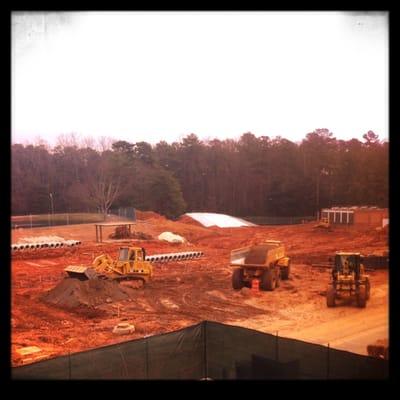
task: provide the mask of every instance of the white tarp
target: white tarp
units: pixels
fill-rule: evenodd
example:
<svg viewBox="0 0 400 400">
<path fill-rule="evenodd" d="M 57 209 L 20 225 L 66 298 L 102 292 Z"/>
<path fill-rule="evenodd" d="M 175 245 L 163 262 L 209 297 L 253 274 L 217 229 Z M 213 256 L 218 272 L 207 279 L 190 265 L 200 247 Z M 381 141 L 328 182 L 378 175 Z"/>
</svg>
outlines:
<svg viewBox="0 0 400 400">
<path fill-rule="evenodd" d="M 182 243 L 186 242 L 186 239 L 180 235 L 174 234 L 171 232 L 162 232 L 158 237 L 159 240 L 163 240 L 172 243 Z"/>
<path fill-rule="evenodd" d="M 186 215 L 192 218 L 200 223 L 206 227 L 213 226 L 222 227 L 220 228 L 230 227 L 253 226 L 257 226 L 254 224 L 249 222 L 242 219 L 223 214 L 213 213 L 204 213 L 201 212 L 197 213 L 186 213 Z"/>
</svg>

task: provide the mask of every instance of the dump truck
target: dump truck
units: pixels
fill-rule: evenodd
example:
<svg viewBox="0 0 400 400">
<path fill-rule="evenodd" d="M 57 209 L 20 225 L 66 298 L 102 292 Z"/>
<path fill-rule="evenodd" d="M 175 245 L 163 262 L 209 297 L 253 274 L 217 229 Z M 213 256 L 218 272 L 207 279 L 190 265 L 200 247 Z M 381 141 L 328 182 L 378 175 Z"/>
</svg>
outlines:
<svg viewBox="0 0 400 400">
<path fill-rule="evenodd" d="M 334 263 L 332 267 L 331 279 L 327 289 L 326 297 L 327 307 L 334 307 L 336 304 L 336 300 L 345 296 L 351 297 L 355 298 L 358 307 L 365 307 L 367 301 L 370 297 L 370 285 L 369 276 L 365 274 L 365 269 L 362 263 L 362 257 L 360 253 L 346 252 L 339 251 L 335 253 Z"/>
<path fill-rule="evenodd" d="M 153 268 L 151 262 L 165 262 L 185 260 L 201 257 L 204 253 L 200 251 L 193 251 L 146 256 L 146 250 L 142 247 L 120 247 L 117 259 L 113 261 L 112 257 L 107 254 L 100 255 L 93 260 L 92 266 L 70 265 L 63 270 L 72 278 L 76 278 L 81 280 L 96 279 L 109 279 L 117 281 L 130 280 L 139 280 L 146 284 L 150 280 L 153 274 Z"/>
<path fill-rule="evenodd" d="M 231 251 L 230 260 L 230 266 L 234 268 L 232 276 L 232 283 L 233 289 L 238 290 L 244 287 L 252 287 L 252 280 L 258 280 L 260 289 L 271 291 L 280 286 L 280 279 L 284 280 L 289 279 L 290 269 L 290 258 L 285 255 L 285 248 L 281 241 L 272 240 L 268 240 L 263 243 L 257 245 L 240 248 Z"/>
</svg>

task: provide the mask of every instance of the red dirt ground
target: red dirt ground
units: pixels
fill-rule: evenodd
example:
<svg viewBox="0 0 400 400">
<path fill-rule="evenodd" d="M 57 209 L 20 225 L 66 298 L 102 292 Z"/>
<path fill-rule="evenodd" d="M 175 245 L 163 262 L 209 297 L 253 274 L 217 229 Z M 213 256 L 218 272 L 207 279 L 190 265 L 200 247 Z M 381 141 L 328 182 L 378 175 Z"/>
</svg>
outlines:
<svg viewBox="0 0 400 400">
<path fill-rule="evenodd" d="M 330 346 L 366 354 L 366 345 L 387 336 L 388 324 L 388 272 L 384 270 L 370 272 L 371 298 L 364 310 L 350 304 L 330 309 L 326 307 L 325 292 L 329 277 L 328 269 L 311 267 L 311 263 L 324 262 L 337 250 L 361 252 L 365 254 L 388 249 L 387 233 L 370 229 L 351 227 L 335 227 L 332 232 L 314 229 L 313 223 L 287 226 L 267 226 L 232 228 L 206 228 L 182 221 L 173 222 L 150 212 L 135 225 L 135 230 L 157 237 L 161 232 L 168 231 L 184 236 L 189 242 L 185 244 L 172 244 L 155 240 L 107 240 L 103 243 L 95 243 L 95 226 L 91 224 L 12 230 L 12 243 L 23 237 L 54 235 L 82 241 L 82 245 L 76 248 L 28 251 L 12 255 L 12 366 L 123 341 L 175 330 L 207 319 L 256 329 L 266 332 L 279 331 L 279 335 L 325 344 L 329 342 Z M 65 277 L 64 268 L 69 265 L 90 264 L 97 255 L 107 253 L 115 257 L 118 248 L 122 244 L 144 246 L 148 254 L 184 251 L 190 249 L 203 251 L 206 256 L 197 260 L 172 262 L 165 264 L 154 264 L 154 277 L 145 287 L 134 290 L 130 299 L 88 307 L 64 308 L 46 303 L 41 298 Z M 248 288 L 235 292 L 231 286 L 231 269 L 229 265 L 229 254 L 231 249 L 261 242 L 266 239 L 282 240 L 292 261 L 291 277 L 274 291 L 255 294 Z M 122 320 L 133 323 L 136 329 L 134 333 L 123 336 L 113 335 L 112 328 Z M 19 355 L 16 350 L 27 346 L 38 346 L 42 351 L 30 359 Z"/>
</svg>

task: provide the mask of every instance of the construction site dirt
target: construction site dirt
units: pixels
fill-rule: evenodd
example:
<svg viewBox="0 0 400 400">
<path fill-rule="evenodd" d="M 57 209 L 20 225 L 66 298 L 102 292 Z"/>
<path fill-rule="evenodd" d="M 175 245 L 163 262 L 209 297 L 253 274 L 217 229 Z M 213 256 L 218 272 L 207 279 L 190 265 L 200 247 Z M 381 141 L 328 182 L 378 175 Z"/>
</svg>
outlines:
<svg viewBox="0 0 400 400">
<path fill-rule="evenodd" d="M 153 213 L 135 223 L 134 230 L 155 238 L 161 233 L 167 231 L 186 237 L 188 243 L 174 244 L 157 240 L 106 240 L 102 243 L 95 243 L 95 227 L 91 224 L 12 230 L 12 244 L 24 237 L 51 235 L 83 241 L 81 245 L 73 248 L 26 250 L 12 254 L 12 366 L 29 362 L 18 350 L 32 345 L 41 349 L 30 358 L 30 362 L 176 330 L 204 320 L 212 320 L 321 344 L 366 355 L 367 345 L 388 336 L 388 270 L 369 271 L 371 286 L 371 297 L 366 308 L 361 309 L 352 304 L 327 309 L 325 294 L 330 275 L 329 269 L 311 265 L 325 262 L 337 251 L 354 251 L 369 254 L 388 250 L 387 231 L 351 226 L 333 227 L 331 231 L 315 229 L 313 223 L 286 226 L 264 226 L 231 228 L 203 227 L 189 219 L 174 222 Z M 143 286 L 126 283 L 116 284 L 104 291 L 100 286 L 94 299 L 88 286 L 100 285 L 86 282 L 74 283 L 74 290 L 63 292 L 61 303 L 49 294 L 54 288 L 68 280 L 63 269 L 69 265 L 90 265 L 96 256 L 107 252 L 114 258 L 120 245 L 145 247 L 147 255 L 193 250 L 204 251 L 204 256 L 198 259 L 153 264 L 153 278 Z M 291 275 L 276 290 L 255 292 L 247 287 L 237 291 L 232 289 L 232 269 L 229 265 L 230 250 L 259 243 L 267 239 L 282 240 L 291 259 Z M 115 335 L 112 331 L 116 324 L 127 321 L 135 326 L 134 332 L 124 335 Z"/>
</svg>

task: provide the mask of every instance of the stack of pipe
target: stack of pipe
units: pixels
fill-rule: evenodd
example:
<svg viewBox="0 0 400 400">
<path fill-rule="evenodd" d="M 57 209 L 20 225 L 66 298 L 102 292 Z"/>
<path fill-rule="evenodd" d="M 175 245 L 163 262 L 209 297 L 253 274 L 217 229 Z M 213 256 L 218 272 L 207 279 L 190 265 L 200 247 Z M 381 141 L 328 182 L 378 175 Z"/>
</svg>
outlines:
<svg viewBox="0 0 400 400">
<path fill-rule="evenodd" d="M 64 241 L 56 241 L 44 242 L 32 243 L 16 244 L 12 244 L 11 246 L 11 250 L 14 251 L 31 250 L 35 250 L 45 248 L 49 248 L 72 247 L 81 244 L 81 241 L 75 240 L 66 240 Z"/>
<path fill-rule="evenodd" d="M 146 261 L 164 263 L 174 261 L 180 261 L 198 258 L 204 255 L 205 254 L 201 251 L 188 251 L 190 252 L 169 253 L 163 254 L 159 254 L 148 256 L 145 257 Z"/>
</svg>

